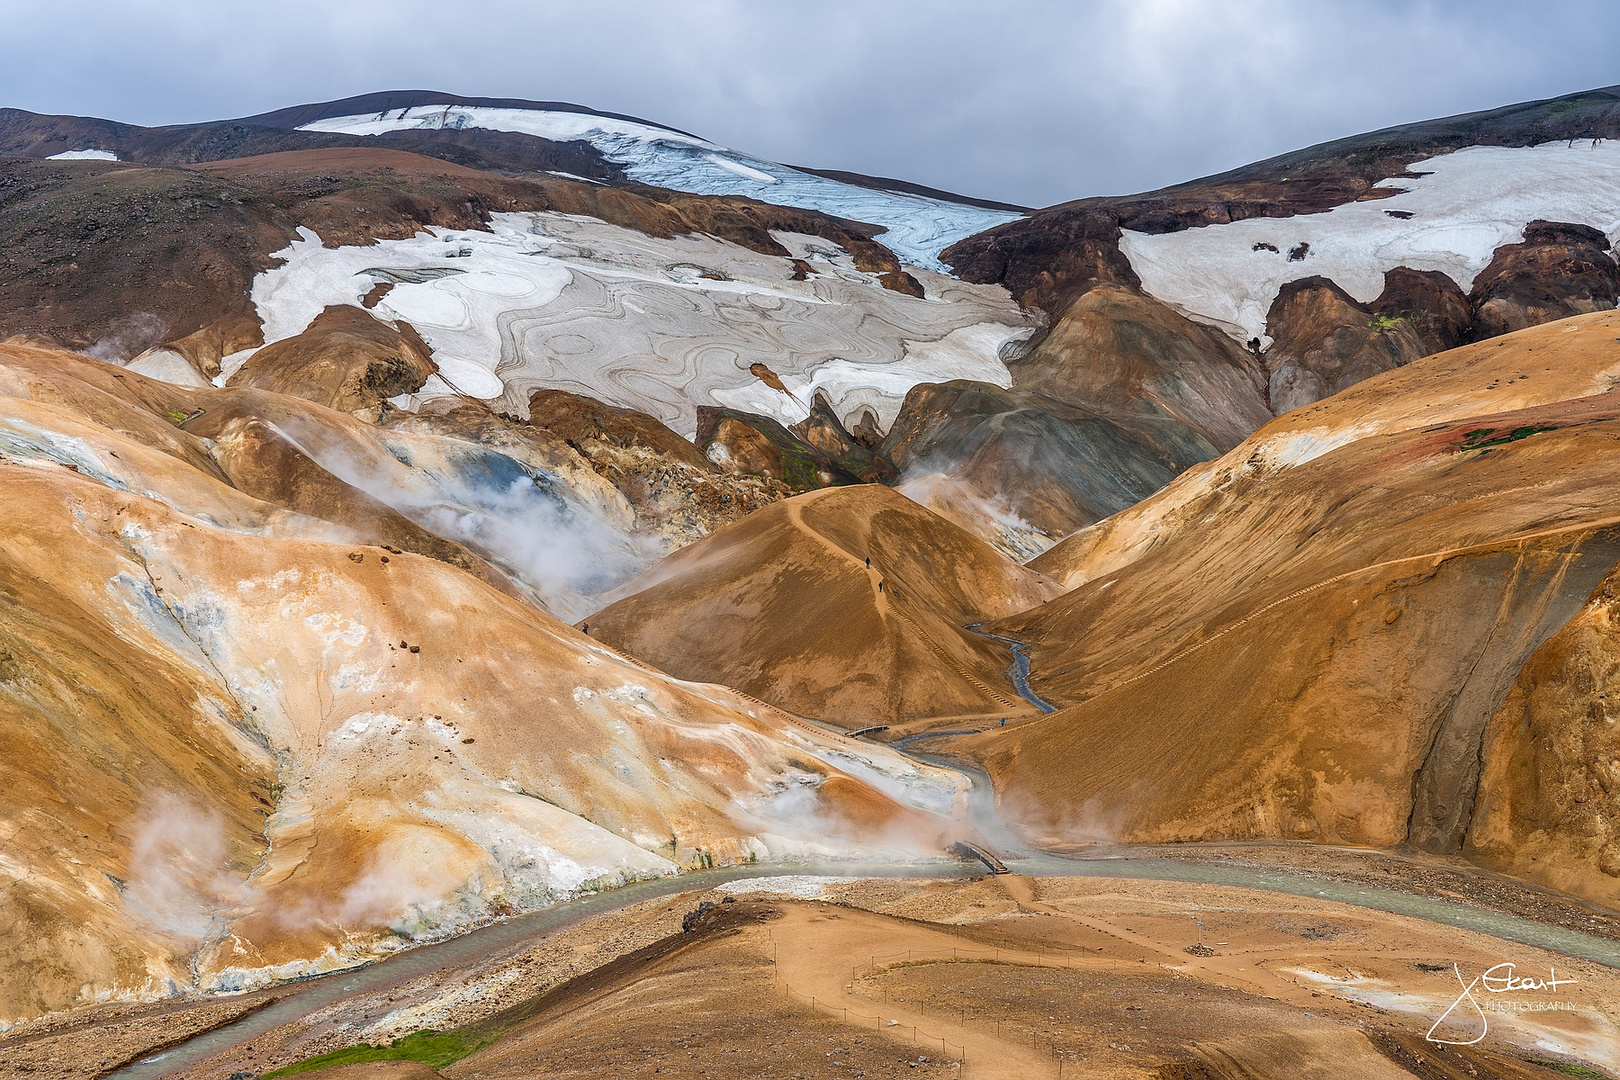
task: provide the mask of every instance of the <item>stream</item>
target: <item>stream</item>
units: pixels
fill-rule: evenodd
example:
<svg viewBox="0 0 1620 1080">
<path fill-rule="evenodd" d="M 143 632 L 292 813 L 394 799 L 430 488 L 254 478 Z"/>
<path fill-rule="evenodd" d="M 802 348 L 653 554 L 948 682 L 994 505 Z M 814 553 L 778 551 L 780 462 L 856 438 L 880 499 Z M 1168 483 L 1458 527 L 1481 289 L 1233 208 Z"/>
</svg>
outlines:
<svg viewBox="0 0 1620 1080">
<path fill-rule="evenodd" d="M 1034 705 L 1044 713 L 1054 713 L 1057 707 L 1045 701 L 1033 692 L 1028 681 L 1032 663 L 1027 655 L 1027 645 L 1019 640 L 979 629 L 983 623 L 964 626 L 966 630 L 979 636 L 1004 643 L 1008 646 L 1014 657 L 1014 664 L 1005 672 L 1020 697 Z"/>
</svg>

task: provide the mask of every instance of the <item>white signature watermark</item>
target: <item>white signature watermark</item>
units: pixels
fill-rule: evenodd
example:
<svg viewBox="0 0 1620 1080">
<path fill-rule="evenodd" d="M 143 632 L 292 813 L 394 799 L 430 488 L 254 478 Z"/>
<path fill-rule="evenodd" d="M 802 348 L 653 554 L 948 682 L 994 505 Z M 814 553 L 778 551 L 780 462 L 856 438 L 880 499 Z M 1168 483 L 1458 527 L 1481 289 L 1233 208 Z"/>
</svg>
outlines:
<svg viewBox="0 0 1620 1080">
<path fill-rule="evenodd" d="M 1548 978 L 1519 976 L 1513 962 L 1504 962 L 1487 970 L 1466 983 L 1456 962 L 1452 968 L 1463 991 L 1430 1028 L 1425 1037 L 1428 1042 L 1449 1045 L 1473 1045 L 1483 1040 L 1488 1032 L 1487 1012 L 1517 1012 L 1560 1011 L 1573 1008 L 1572 1004 L 1560 1001 L 1501 1001 L 1488 998 L 1482 1003 L 1473 996 L 1476 986 L 1489 994 L 1522 993 L 1556 993 L 1561 986 L 1575 985 L 1577 980 L 1557 977 L 1555 968 L 1550 966 Z M 1470 1039 L 1453 1039 L 1436 1036 L 1435 1032 L 1467 1001 L 1478 1016 L 1481 1027 L 1478 1035 Z M 1452 1020 L 1453 1025 L 1461 1026 L 1457 1020 Z"/>
</svg>

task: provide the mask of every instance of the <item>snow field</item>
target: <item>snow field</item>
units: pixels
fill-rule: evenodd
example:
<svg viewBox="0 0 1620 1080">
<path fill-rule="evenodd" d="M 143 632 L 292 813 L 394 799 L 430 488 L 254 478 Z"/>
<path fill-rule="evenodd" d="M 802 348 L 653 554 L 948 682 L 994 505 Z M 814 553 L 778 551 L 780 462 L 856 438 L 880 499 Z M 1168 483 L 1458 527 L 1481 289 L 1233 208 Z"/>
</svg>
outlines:
<svg viewBox="0 0 1620 1080">
<path fill-rule="evenodd" d="M 324 248 L 312 230 L 278 254 L 286 262 L 256 279 L 252 292 L 268 343 L 298 334 L 329 304 L 354 304 L 379 281 L 394 285 L 374 310 L 379 317 L 409 321 L 430 345 L 442 372 L 402 407 L 459 392 L 525 415 L 529 394 L 540 388 L 564 389 L 653 415 L 687 438 L 695 435 L 698 405 L 719 405 L 767 415 L 789 425 L 806 418 L 815 393 L 822 390 L 849 425 L 870 408 L 884 426 L 894 421 L 906 392 L 917 383 L 959 378 L 1010 385 L 1010 373 L 997 354 L 1003 343 L 1033 333 L 1033 322 L 1000 287 L 971 285 L 919 270 L 929 298 L 920 300 L 882 288 L 873 275 L 858 273 L 847 253 L 820 238 L 781 233 L 777 239 L 816 271 L 805 281 L 791 281 L 791 263 L 704 236 L 659 239 L 591 219 L 550 213 L 496 214 L 491 233 L 436 231 L 365 247 Z M 771 389 L 748 369 L 764 362 L 789 391 Z"/>
<path fill-rule="evenodd" d="M 1427 174 L 1414 179 L 1391 178 L 1381 184 L 1406 189 L 1393 197 L 1345 204 L 1324 213 L 1282 218 L 1257 218 L 1157 235 L 1124 230 L 1120 246 L 1149 294 L 1202 321 L 1216 325 L 1242 341 L 1257 337 L 1267 346 L 1266 315 L 1284 283 L 1313 275 L 1328 277 L 1361 303 L 1371 302 L 1383 290 L 1383 273 L 1398 266 L 1445 272 L 1466 292 L 1500 245 L 1520 242 L 1525 224 L 1540 219 L 1591 225 L 1620 240 L 1620 142 L 1580 140 L 1521 148 L 1473 147 L 1413 163 L 1408 171 Z"/>
</svg>

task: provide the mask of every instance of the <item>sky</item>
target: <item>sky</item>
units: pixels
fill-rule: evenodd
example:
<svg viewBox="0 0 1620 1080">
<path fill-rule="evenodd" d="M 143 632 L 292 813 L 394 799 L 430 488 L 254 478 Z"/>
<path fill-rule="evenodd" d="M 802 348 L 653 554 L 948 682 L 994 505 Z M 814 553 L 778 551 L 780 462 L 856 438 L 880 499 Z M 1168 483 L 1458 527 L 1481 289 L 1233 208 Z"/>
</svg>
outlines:
<svg viewBox="0 0 1620 1080">
<path fill-rule="evenodd" d="M 1035 207 L 1084 196 L 1142 191 L 1206 175 L 1310 144 L 1385 126 L 1620 83 L 1620 6 L 1612 0 L 1501 2 L 1099 0 L 1092 2 L 885 0 L 440 0 L 282 0 L 244 5 L 205 0 L 0 0 L 0 106 L 156 125 L 227 118 L 382 89 L 436 89 L 460 94 L 569 101 L 658 121 L 766 159 L 897 178 Z"/>
</svg>

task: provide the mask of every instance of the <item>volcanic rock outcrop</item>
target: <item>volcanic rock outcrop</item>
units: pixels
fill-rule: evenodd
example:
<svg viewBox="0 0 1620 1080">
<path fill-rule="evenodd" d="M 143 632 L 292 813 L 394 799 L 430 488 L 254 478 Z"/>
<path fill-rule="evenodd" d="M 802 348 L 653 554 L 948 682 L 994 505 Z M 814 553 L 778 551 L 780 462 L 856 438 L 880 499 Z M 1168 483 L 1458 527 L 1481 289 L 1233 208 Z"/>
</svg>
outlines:
<svg viewBox="0 0 1620 1080">
<path fill-rule="evenodd" d="M 1326 397 L 1367 378 L 1402 365 L 1424 354 L 1423 343 L 1416 330 L 1402 318 L 1373 313 L 1325 278 L 1298 279 L 1283 286 L 1267 317 L 1268 331 L 1274 342 L 1264 355 L 1269 371 L 1269 405 L 1278 415 Z"/>
<path fill-rule="evenodd" d="M 438 373 L 429 348 L 407 322 L 391 326 L 355 306 L 332 306 L 325 309 L 302 333 L 259 349 L 229 378 L 229 385 L 259 388 L 305 398 L 333 409 L 349 412 L 374 407 L 387 399 L 418 391 L 430 376 Z"/>
<path fill-rule="evenodd" d="M 811 415 L 791 430 L 772 418 L 724 408 L 700 407 L 696 442 L 704 455 L 722 471 L 780 481 L 796 492 L 834 485 L 894 480 L 894 467 L 852 438 L 819 391 L 813 400 Z"/>
<path fill-rule="evenodd" d="M 1479 340 L 1572 315 L 1614 308 L 1620 295 L 1620 272 L 1608 236 L 1591 226 L 1535 220 L 1525 227 L 1523 243 L 1499 247 L 1490 263 L 1474 281 L 1471 299 L 1475 312 L 1472 338 Z"/>
</svg>

